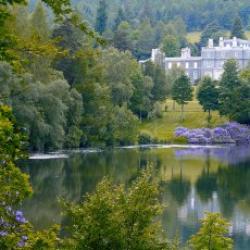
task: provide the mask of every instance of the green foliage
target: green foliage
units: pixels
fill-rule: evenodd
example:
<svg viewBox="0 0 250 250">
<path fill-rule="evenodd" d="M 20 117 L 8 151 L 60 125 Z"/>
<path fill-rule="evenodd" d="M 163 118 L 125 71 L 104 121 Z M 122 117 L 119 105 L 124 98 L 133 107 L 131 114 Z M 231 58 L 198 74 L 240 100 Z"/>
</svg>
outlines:
<svg viewBox="0 0 250 250">
<path fill-rule="evenodd" d="M 184 105 L 187 104 L 187 101 L 191 101 L 193 97 L 193 90 L 188 77 L 184 74 L 177 78 L 173 85 L 172 90 L 172 99 L 176 101 L 177 103 L 181 105 L 182 121 L 183 119 L 183 117 Z"/>
<path fill-rule="evenodd" d="M 192 237 L 190 241 L 191 248 L 195 250 L 201 250 L 199 249 L 210 250 L 228 250 L 233 249 L 233 240 L 230 238 L 226 236 L 229 232 L 229 228 L 230 224 L 224 219 L 223 219 L 219 213 L 207 213 L 205 218 L 201 221 L 201 227 L 197 234 L 193 236 Z"/>
<path fill-rule="evenodd" d="M 153 141 L 152 135 L 150 133 L 146 132 L 141 132 L 139 135 L 138 142 L 140 145 L 151 144 Z"/>
<path fill-rule="evenodd" d="M 192 95 L 192 87 L 188 78 L 186 75 L 183 75 L 179 77 L 175 82 L 172 89 L 172 98 L 179 104 L 183 105 L 187 103 L 187 101 L 191 101 L 193 96 Z"/>
<path fill-rule="evenodd" d="M 250 119 L 249 114 L 249 101 L 250 93 L 249 82 L 247 77 L 248 75 L 245 70 L 242 76 L 242 79 L 240 79 L 238 70 L 236 62 L 233 60 L 229 60 L 224 67 L 224 72 L 220 83 L 219 106 L 219 110 L 221 114 L 229 117 L 229 119 L 238 121 L 244 123 L 249 124 Z"/>
<path fill-rule="evenodd" d="M 170 93 L 170 87 L 171 89 L 170 82 L 167 78 L 165 72 L 159 65 L 155 65 L 151 62 L 147 62 L 145 65 L 144 70 L 144 74 L 152 78 L 153 82 L 153 87 L 151 93 L 152 94 L 151 98 L 155 101 L 164 101 Z"/>
<path fill-rule="evenodd" d="M 242 39 L 246 39 L 246 35 L 245 35 L 243 27 L 241 21 L 240 17 L 237 17 L 234 22 L 234 23 L 232 27 L 231 34 L 231 38 L 236 37 Z"/>
<path fill-rule="evenodd" d="M 81 249 L 106 249 L 110 250 L 115 249 L 128 249 L 141 250 L 168 249 L 167 241 L 162 238 L 163 234 L 159 222 L 154 219 L 161 213 L 162 207 L 158 201 L 159 193 L 156 183 L 153 182 L 147 170 L 126 190 L 123 185 L 113 185 L 109 180 L 105 179 L 97 186 L 95 193 L 85 197 L 84 201 L 79 204 L 65 204 L 65 213 L 70 219 L 68 233 L 72 239 L 66 239 L 66 244 L 68 248 Z"/>
<path fill-rule="evenodd" d="M 215 84 L 210 77 L 205 77 L 201 82 L 197 94 L 197 98 L 204 111 L 209 113 L 208 118 L 209 123 L 211 119 L 211 112 L 212 110 L 216 110 L 219 108 L 219 104 L 218 100 L 219 96 L 219 92 L 218 88 L 216 88 Z"/>
<path fill-rule="evenodd" d="M 213 22 L 209 24 L 208 24 L 202 32 L 199 44 L 200 48 L 202 47 L 206 47 L 208 42 L 208 39 L 214 39 L 214 42 L 217 43 L 218 43 L 220 37 L 226 36 L 225 35 L 221 30 L 217 23 Z"/>
<path fill-rule="evenodd" d="M 11 71 L 11 67 L 5 63 L 0 63 L 0 71 L 4 78 L 0 80 L 0 84 L 3 89 L 2 93 L 6 103 L 11 104 L 18 124 L 24 128 L 29 136 L 30 148 L 34 150 L 47 150 L 51 148 L 63 148 L 67 140 L 67 145 L 71 147 L 75 146 L 77 144 L 74 140 L 73 146 L 68 142 L 67 131 L 72 134 L 68 136 L 72 138 L 73 129 L 74 127 L 76 132 L 81 120 L 82 104 L 81 96 L 74 90 L 70 90 L 69 85 L 63 80 L 53 80 L 45 84 L 34 80 L 31 76 L 26 74 L 22 77 L 18 77 Z M 78 147 L 81 139 L 78 137 Z"/>
<path fill-rule="evenodd" d="M 121 107 L 117 106 L 116 106 L 113 111 L 112 120 L 110 121 L 110 125 L 111 129 L 112 139 L 114 142 L 114 144 L 123 145 L 132 145 L 136 143 L 137 142 L 138 128 L 138 119 L 131 111 L 127 109 L 125 105 Z"/>
<path fill-rule="evenodd" d="M 128 22 L 121 22 L 118 26 L 114 33 L 113 41 L 114 47 L 121 51 L 132 50 L 132 40 L 130 36 L 131 28 L 131 27 Z"/>
<path fill-rule="evenodd" d="M 167 35 L 164 39 L 162 43 L 162 49 L 164 53 L 165 53 L 167 57 L 175 57 L 179 56 L 180 52 L 180 45 L 176 37 L 172 35 Z"/>
</svg>

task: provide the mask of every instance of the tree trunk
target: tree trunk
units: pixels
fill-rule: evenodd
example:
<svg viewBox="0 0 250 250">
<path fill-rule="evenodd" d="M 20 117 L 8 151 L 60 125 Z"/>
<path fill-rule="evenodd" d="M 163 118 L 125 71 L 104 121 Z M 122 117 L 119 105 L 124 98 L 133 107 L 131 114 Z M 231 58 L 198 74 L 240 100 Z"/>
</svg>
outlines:
<svg viewBox="0 0 250 250">
<path fill-rule="evenodd" d="M 208 127 L 210 127 L 211 123 L 212 116 L 211 115 L 211 111 L 209 108 L 208 113 L 208 118 L 207 119 L 208 123 Z"/>
<path fill-rule="evenodd" d="M 181 104 L 181 121 L 184 121 L 184 104 Z"/>
<path fill-rule="evenodd" d="M 175 110 L 175 100 L 173 100 L 173 108 L 172 108 L 174 112 Z"/>
</svg>

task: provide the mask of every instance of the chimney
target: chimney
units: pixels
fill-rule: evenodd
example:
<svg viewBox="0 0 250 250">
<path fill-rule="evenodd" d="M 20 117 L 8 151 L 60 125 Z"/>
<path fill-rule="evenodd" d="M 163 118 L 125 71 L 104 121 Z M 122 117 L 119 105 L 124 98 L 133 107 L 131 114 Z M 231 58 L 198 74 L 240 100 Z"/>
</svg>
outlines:
<svg viewBox="0 0 250 250">
<path fill-rule="evenodd" d="M 219 40 L 219 47 L 223 48 L 224 46 L 224 41 L 223 37 L 220 37 Z"/>
<path fill-rule="evenodd" d="M 231 46 L 236 47 L 237 47 L 237 38 L 235 37 L 233 37 L 233 45 Z"/>
<path fill-rule="evenodd" d="M 213 39 L 209 39 L 208 42 L 208 48 L 213 48 L 214 46 L 214 40 Z"/>
<path fill-rule="evenodd" d="M 159 49 L 152 49 L 151 60 L 152 62 L 161 66 L 165 65 L 164 64 L 165 57 L 165 53 L 161 52 L 161 50 Z"/>
<path fill-rule="evenodd" d="M 190 48 L 183 48 L 181 51 L 181 57 L 184 58 L 190 58 L 191 56 L 191 52 Z"/>
</svg>

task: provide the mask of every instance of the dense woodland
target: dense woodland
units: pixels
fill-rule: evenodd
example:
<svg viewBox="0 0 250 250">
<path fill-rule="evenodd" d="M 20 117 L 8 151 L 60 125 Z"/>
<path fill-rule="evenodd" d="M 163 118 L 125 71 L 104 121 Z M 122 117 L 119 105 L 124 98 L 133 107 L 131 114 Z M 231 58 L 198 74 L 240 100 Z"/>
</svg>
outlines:
<svg viewBox="0 0 250 250">
<path fill-rule="evenodd" d="M 92 39 L 67 19 L 52 26 L 50 26 L 46 9 L 40 1 L 31 14 L 26 6 L 14 6 L 11 10 L 12 15 L 4 24 L 2 32 L 8 31 L 8 36 L 16 36 L 14 48 L 6 46 L 6 50 L 2 54 L 3 60 L 0 64 L 2 92 L 1 90 L 1 99 L 4 103 L 12 106 L 14 114 L 20 127 L 24 128 L 30 140 L 30 150 L 46 150 L 54 148 L 89 146 L 119 145 L 135 143 L 137 139 L 137 129 L 139 120 L 154 116 L 158 101 L 164 100 L 169 92 L 165 75 L 158 66 L 151 65 L 151 71 L 146 74 L 128 50 L 123 52 L 110 47 L 96 48 L 96 39 Z"/>
</svg>

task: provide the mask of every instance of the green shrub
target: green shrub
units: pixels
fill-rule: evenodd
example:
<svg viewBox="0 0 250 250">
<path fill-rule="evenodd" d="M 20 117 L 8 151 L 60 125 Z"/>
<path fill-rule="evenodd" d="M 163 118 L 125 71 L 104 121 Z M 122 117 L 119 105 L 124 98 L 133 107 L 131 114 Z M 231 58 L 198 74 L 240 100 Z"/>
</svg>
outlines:
<svg viewBox="0 0 250 250">
<path fill-rule="evenodd" d="M 188 141 L 186 137 L 174 137 L 173 139 L 173 143 L 182 144 L 187 144 L 188 142 Z"/>
<path fill-rule="evenodd" d="M 146 132 L 143 132 L 139 134 L 138 142 L 140 145 L 144 144 L 148 144 L 152 143 L 153 139 L 151 135 L 152 134 L 150 134 Z"/>
</svg>

